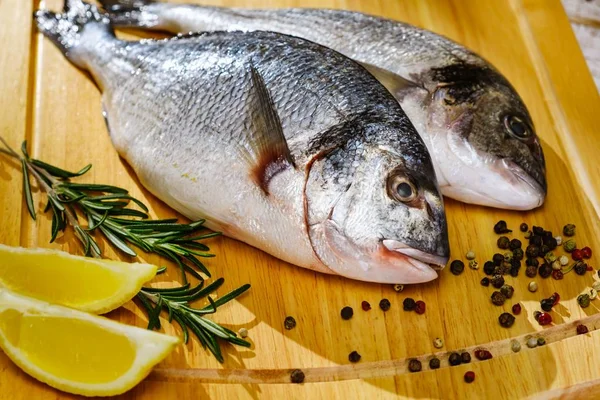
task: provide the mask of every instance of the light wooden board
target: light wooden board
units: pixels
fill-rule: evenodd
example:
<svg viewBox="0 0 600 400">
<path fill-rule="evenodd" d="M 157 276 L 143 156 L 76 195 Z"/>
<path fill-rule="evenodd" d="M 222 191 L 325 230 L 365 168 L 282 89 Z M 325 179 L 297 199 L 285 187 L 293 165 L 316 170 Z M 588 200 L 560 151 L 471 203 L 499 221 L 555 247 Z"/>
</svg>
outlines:
<svg viewBox="0 0 600 400">
<path fill-rule="evenodd" d="M 224 346 L 226 361 L 222 367 L 194 341 L 171 355 L 160 367 L 185 368 L 308 368 L 346 364 L 349 351 L 358 350 L 364 362 L 395 359 L 432 353 L 432 338 L 443 337 L 446 350 L 459 349 L 540 330 L 532 315 L 540 298 L 558 290 L 564 299 L 554 316 L 557 324 L 597 312 L 598 303 L 583 312 L 574 299 L 593 278 L 569 274 L 563 281 L 539 280 L 540 290 L 535 294 L 528 293 L 526 276 L 506 279 L 517 288 L 514 300 L 523 302 L 525 310 L 511 330 L 501 329 L 496 320 L 501 310 L 488 302 L 491 291 L 478 285 L 483 273 L 469 270 L 457 278 L 445 270 L 437 282 L 408 288 L 397 295 L 389 285 L 368 284 L 318 274 L 289 265 L 248 246 L 224 237 L 211 241 L 217 257 L 209 262 L 213 274 L 227 279 L 222 293 L 247 282 L 253 286 L 249 294 L 223 309 L 214 318 L 236 330 L 241 326 L 248 327 L 253 347 L 248 350 Z M 522 220 L 558 231 L 567 221 L 578 225 L 578 241 L 600 251 L 600 192 L 598 156 L 600 152 L 600 100 L 559 0 L 444 0 L 410 1 L 306 0 L 252 1 L 206 1 L 205 4 L 262 7 L 290 6 L 350 8 L 405 21 L 445 34 L 482 54 L 502 71 L 522 95 L 534 119 L 548 161 L 549 198 L 542 209 L 531 212 L 508 212 L 446 201 L 453 255 L 459 257 L 472 248 L 482 262 L 496 251 L 492 225 L 499 219 L 506 219 L 515 229 Z M 28 137 L 32 156 L 74 170 L 90 162 L 95 166 L 86 179 L 122 186 L 152 205 L 153 216 L 166 217 L 176 214 L 142 188 L 131 170 L 113 150 L 100 113 L 100 94 L 85 74 L 71 66 L 51 43 L 32 31 L 30 17 L 38 1 L 0 0 L 0 126 L 0 133 L 15 146 Z M 571 385 L 570 398 L 588 397 L 597 390 L 600 377 L 600 333 L 593 333 L 534 350 L 477 364 L 415 374 L 343 382 L 296 385 L 176 383 L 147 380 L 122 398 L 156 399 L 239 398 L 391 398 L 395 396 L 421 398 L 520 398 L 533 395 L 556 396 Z M 50 219 L 41 213 L 34 223 L 23 210 L 20 169 L 3 159 L 0 163 L 0 242 L 15 245 L 49 247 Z M 64 395 L 24 375 L 0 352 L 0 398 L 40 399 L 60 398 Z M 145 326 L 145 318 L 131 302 L 109 316 L 132 325 Z M 408 296 L 427 301 L 427 314 L 403 313 L 400 302 Z M 51 246 L 76 253 L 81 250 L 70 234 Z M 356 309 L 352 321 L 341 321 L 338 311 L 347 304 Z M 283 330 L 283 319 L 292 314 L 299 323 L 293 331 Z M 463 383 L 463 373 L 471 368 L 478 378 L 471 386 Z M 392 302 L 392 309 L 384 314 L 376 305 L 385 296 Z M 368 314 L 360 310 L 361 300 L 368 300 L 374 307 Z M 46 7 L 59 10 L 61 0 L 47 0 Z M 104 246 L 108 257 L 119 257 L 108 246 Z M 148 262 L 163 263 L 157 257 L 146 257 Z M 166 333 L 178 333 L 165 323 Z M 175 272 L 165 279 L 177 279 Z"/>
</svg>

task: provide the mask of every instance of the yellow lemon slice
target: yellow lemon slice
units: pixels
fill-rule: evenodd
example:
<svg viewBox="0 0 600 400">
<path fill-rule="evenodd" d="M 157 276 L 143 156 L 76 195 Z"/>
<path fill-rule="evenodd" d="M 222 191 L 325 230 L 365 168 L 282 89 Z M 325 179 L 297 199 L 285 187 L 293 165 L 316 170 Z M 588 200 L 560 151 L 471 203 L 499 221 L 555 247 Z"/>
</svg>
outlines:
<svg viewBox="0 0 600 400">
<path fill-rule="evenodd" d="M 120 394 L 130 389 L 147 376 L 153 366 L 165 358 L 179 342 L 178 338 L 140 328 L 129 326 L 98 316 L 61 306 L 52 305 L 41 301 L 16 294 L 4 289 L 0 289 L 0 346 L 9 357 L 22 369 L 35 378 L 53 387 L 71 393 L 93 396 L 104 396 Z"/>
<path fill-rule="evenodd" d="M 152 279 L 156 274 L 157 266 L 139 263 L 130 263 L 77 256 L 61 251 L 46 249 L 29 249 L 0 245 L 0 285 L 18 293 L 55 304 L 59 304 L 87 312 L 102 314 L 117 308 L 134 297 L 144 283 Z"/>
</svg>

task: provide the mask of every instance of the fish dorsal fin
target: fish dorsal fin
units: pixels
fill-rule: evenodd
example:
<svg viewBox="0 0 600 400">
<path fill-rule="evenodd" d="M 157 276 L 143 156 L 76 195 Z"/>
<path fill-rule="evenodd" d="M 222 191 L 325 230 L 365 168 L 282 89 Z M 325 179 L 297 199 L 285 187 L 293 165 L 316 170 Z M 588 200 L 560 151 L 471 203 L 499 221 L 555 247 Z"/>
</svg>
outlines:
<svg viewBox="0 0 600 400">
<path fill-rule="evenodd" d="M 367 63 L 359 63 L 369 72 L 391 93 L 396 97 L 404 91 L 416 88 L 424 89 L 416 83 L 390 71 Z"/>
<path fill-rule="evenodd" d="M 270 94 L 259 71 L 252 64 L 250 68 L 251 80 L 250 110 L 252 130 L 252 135 L 248 141 L 246 149 L 248 160 L 251 164 L 251 176 L 255 183 L 260 186 L 265 194 L 269 194 L 268 185 L 271 179 L 280 172 L 290 167 L 294 167 L 293 161 L 283 131 L 281 123 Z"/>
</svg>

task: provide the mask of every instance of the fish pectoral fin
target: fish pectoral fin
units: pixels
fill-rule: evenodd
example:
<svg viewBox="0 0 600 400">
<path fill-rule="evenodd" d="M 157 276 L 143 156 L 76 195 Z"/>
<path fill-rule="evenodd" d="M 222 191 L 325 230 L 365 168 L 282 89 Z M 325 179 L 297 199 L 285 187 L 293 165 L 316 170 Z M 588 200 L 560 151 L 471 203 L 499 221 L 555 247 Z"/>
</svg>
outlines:
<svg viewBox="0 0 600 400">
<path fill-rule="evenodd" d="M 249 99 L 249 110 L 251 117 L 251 137 L 247 138 L 248 147 L 245 148 L 246 158 L 251 165 L 251 176 L 255 183 L 263 190 L 265 194 L 269 194 L 268 185 L 271 179 L 280 172 L 294 165 L 283 131 L 281 123 L 270 94 L 259 71 L 254 66 L 250 66 L 251 80 L 252 87 Z"/>
<path fill-rule="evenodd" d="M 369 72 L 391 93 L 396 97 L 404 91 L 411 89 L 418 88 L 423 89 L 423 87 L 414 82 L 387 70 L 368 63 L 358 63 L 361 65 Z"/>
</svg>

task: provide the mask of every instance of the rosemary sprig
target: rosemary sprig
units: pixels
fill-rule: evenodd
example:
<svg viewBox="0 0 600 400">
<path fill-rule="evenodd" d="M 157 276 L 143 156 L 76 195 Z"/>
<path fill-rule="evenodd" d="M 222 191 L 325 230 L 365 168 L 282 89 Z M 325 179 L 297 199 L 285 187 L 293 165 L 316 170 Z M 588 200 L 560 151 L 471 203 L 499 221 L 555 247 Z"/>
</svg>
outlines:
<svg viewBox="0 0 600 400">
<path fill-rule="evenodd" d="M 167 311 L 170 324 L 174 320 L 181 326 L 185 343 L 189 338 L 189 329 L 193 332 L 204 347 L 209 349 L 219 361 L 223 361 L 218 339 L 249 348 L 250 343 L 238 337 L 236 333 L 207 319 L 202 315 L 215 313 L 218 307 L 225 304 L 248 290 L 251 286 L 247 284 L 214 301 L 209 295 L 219 288 L 224 282 L 223 277 L 205 287 L 203 274 L 210 277 L 210 272 L 198 258 L 214 257 L 208 246 L 197 241 L 217 236 L 221 233 L 199 233 L 204 227 L 204 220 L 194 221 L 188 224 L 178 223 L 177 219 L 148 220 L 148 208 L 140 201 L 129 195 L 127 190 L 109 185 L 74 183 L 71 178 L 80 177 L 91 169 L 91 163 L 77 172 L 70 172 L 30 157 L 27 151 L 27 144 L 23 142 L 20 156 L 0 135 L 0 153 L 20 160 L 23 176 L 23 190 L 29 215 L 35 220 L 36 216 L 29 176 L 34 177 L 39 187 L 46 193 L 48 202 L 43 212 L 52 211 L 51 243 L 70 225 L 81 243 L 87 256 L 101 257 L 101 250 L 93 234 L 98 231 L 115 247 L 129 256 L 138 256 L 131 246 L 136 247 L 147 253 L 156 253 L 176 263 L 180 270 L 182 286 L 164 289 L 143 288 L 136 296 L 148 314 L 149 321 L 148 329 L 160 329 L 160 311 Z M 190 302 L 206 297 L 210 305 L 199 309 L 191 307 Z M 188 274 L 199 280 L 199 284 L 192 287 L 187 279 Z M 78 214 L 87 220 L 87 227 L 80 224 Z M 138 209 L 129 208 L 130 203 L 134 203 Z M 159 273 L 165 272 L 165 268 L 160 268 Z"/>
</svg>

